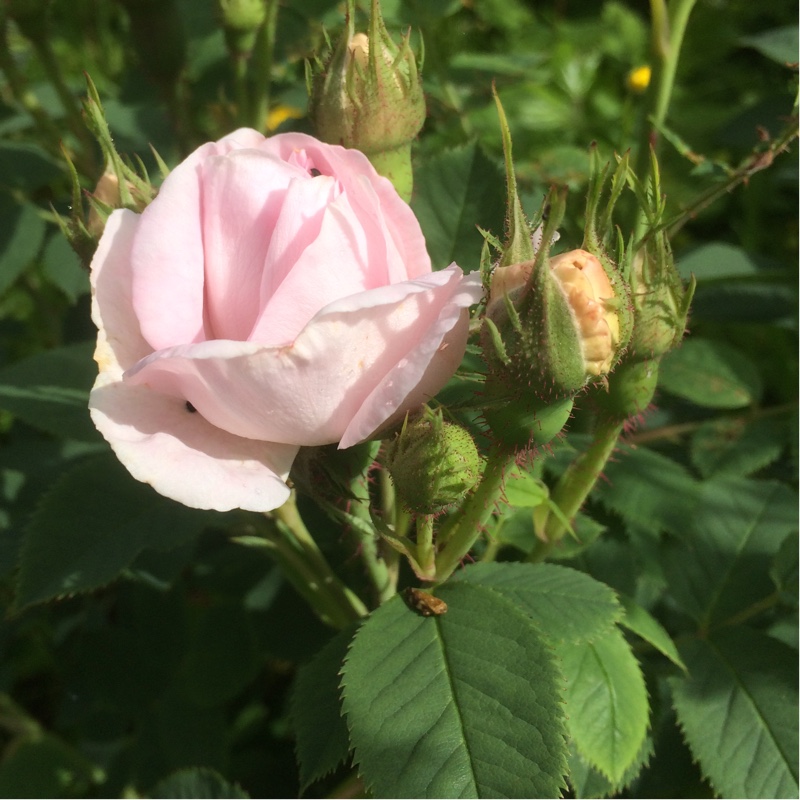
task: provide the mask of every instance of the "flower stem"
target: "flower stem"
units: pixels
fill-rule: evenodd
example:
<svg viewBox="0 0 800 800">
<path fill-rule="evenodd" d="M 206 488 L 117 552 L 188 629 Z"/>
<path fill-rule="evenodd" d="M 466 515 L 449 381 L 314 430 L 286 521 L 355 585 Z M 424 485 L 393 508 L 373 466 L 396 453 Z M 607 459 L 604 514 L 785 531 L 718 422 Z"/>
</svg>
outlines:
<svg viewBox="0 0 800 800">
<path fill-rule="evenodd" d="M 648 123 L 644 127 L 643 134 L 636 157 L 635 173 L 646 187 L 651 168 L 650 149 L 657 150 L 658 138 L 658 130 L 664 123 L 671 99 L 680 52 L 689 17 L 696 0 L 672 0 L 668 3 L 663 0 L 650 0 L 653 68 L 651 84 L 649 91 Z M 645 221 L 640 216 L 640 228 Z"/>
<path fill-rule="evenodd" d="M 542 561 L 567 531 L 565 520 L 572 520 L 581 507 L 599 478 L 606 463 L 614 450 L 623 427 L 622 423 L 615 421 L 599 423 L 592 442 L 588 449 L 576 458 L 560 479 L 552 493 L 551 500 L 562 511 L 563 515 L 548 514 L 541 526 L 541 539 L 528 556 L 528 560 L 534 562 Z"/>
<path fill-rule="evenodd" d="M 307 529 L 298 511 L 294 493 L 285 504 L 271 513 L 275 521 L 274 531 L 271 526 L 266 529 L 266 540 L 274 547 L 276 556 L 284 568 L 289 579 L 300 593 L 311 605 L 323 621 L 337 628 L 343 628 L 368 613 L 363 603 L 335 574 Z"/>
<path fill-rule="evenodd" d="M 267 13 L 266 18 L 258 33 L 254 55 L 254 61 L 255 79 L 253 87 L 253 95 L 249 104 L 252 115 L 250 125 L 260 132 L 266 132 L 270 102 L 272 70 L 277 26 L 278 0 L 266 0 Z"/>
<path fill-rule="evenodd" d="M 472 547 L 482 531 L 500 497 L 505 471 L 514 459 L 514 454 L 501 444 L 494 444 L 489 454 L 482 479 L 475 491 L 468 497 L 454 523 L 449 529 L 446 525 L 438 538 L 444 545 L 436 557 L 436 569 L 435 582 L 439 584 L 449 577 Z"/>
<path fill-rule="evenodd" d="M 397 574 L 397 552 L 387 548 L 387 552 L 381 552 L 377 533 L 371 535 L 353 525 L 352 530 L 356 538 L 360 555 L 369 575 L 377 604 L 381 604 L 396 594 Z M 350 482 L 350 489 L 355 497 L 350 510 L 351 514 L 364 520 L 372 528 L 373 524 L 369 514 L 370 500 L 368 485 L 363 475 Z"/>
</svg>

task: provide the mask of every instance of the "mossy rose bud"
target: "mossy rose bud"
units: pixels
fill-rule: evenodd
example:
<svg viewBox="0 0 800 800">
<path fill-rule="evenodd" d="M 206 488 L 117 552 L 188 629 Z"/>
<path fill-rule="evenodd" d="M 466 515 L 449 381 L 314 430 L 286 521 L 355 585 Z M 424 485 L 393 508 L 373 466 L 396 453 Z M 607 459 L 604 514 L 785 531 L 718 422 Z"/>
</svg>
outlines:
<svg viewBox="0 0 800 800">
<path fill-rule="evenodd" d="M 462 499 L 477 483 L 481 474 L 482 461 L 471 435 L 458 425 L 444 422 L 440 412 L 426 410 L 421 417 L 407 423 L 388 449 L 386 463 L 394 484 L 399 502 L 411 513 L 423 515 L 436 514 Z"/>
<path fill-rule="evenodd" d="M 416 58 L 406 34 L 399 46 L 394 43 L 383 22 L 377 1 L 373 0 L 369 34 L 355 33 L 350 15 L 347 28 L 326 66 L 318 64 L 311 89 L 311 114 L 316 134 L 325 141 L 357 149 L 366 154 L 379 173 L 390 179 L 404 199 L 410 199 L 412 183 L 410 146 L 422 127 L 426 116 L 425 102 Z"/>
<path fill-rule="evenodd" d="M 634 258 L 631 273 L 631 282 L 634 325 L 628 360 L 639 361 L 660 357 L 677 345 L 683 337 L 695 284 L 694 278 L 684 288 L 665 237 L 658 236 L 639 251 Z"/>
<path fill-rule="evenodd" d="M 539 253 L 531 262 L 496 268 L 492 280 L 486 317 L 488 338 L 500 336 L 504 351 L 487 360 L 504 362 L 501 369 L 521 379 L 526 378 L 537 396 L 547 400 L 574 394 L 590 380 L 601 377 L 609 371 L 615 361 L 620 346 L 620 324 L 615 290 L 600 260 L 585 250 L 574 250 L 551 258 Z M 485 335 L 484 352 L 498 351 L 498 342 L 488 343 Z"/>
</svg>

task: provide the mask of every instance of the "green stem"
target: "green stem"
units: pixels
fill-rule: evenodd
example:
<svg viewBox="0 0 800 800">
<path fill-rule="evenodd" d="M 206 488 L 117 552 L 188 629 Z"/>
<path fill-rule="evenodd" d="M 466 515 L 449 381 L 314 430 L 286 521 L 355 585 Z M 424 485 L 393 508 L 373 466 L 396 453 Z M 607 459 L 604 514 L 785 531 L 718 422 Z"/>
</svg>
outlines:
<svg viewBox="0 0 800 800">
<path fill-rule="evenodd" d="M 564 519 L 572 520 L 583 504 L 599 478 L 606 463 L 614 450 L 623 427 L 622 422 L 601 422 L 596 429 L 592 443 L 586 451 L 576 458 L 560 479 L 551 496 L 551 500 L 562 511 L 563 515 L 548 514 L 542 525 L 542 537 L 529 555 L 528 560 L 535 562 L 542 561 L 567 531 Z"/>
<path fill-rule="evenodd" d="M 434 541 L 434 532 L 433 517 L 429 515 L 421 515 L 416 518 L 416 560 L 424 575 L 434 577 L 436 573 Z"/>
<path fill-rule="evenodd" d="M 450 528 L 446 526 L 440 533 L 440 542 L 445 543 L 436 558 L 436 571 L 435 582 L 440 583 L 448 578 L 467 554 L 481 534 L 501 495 L 503 480 L 506 470 L 514 460 L 514 454 L 501 444 L 494 444 L 489 454 L 481 482 L 473 493 L 468 497 L 454 523 Z"/>
<path fill-rule="evenodd" d="M 255 78 L 250 106 L 252 112 L 251 125 L 260 132 L 266 132 L 270 103 L 272 70 L 277 27 L 278 0 L 267 0 L 267 15 L 264 23 L 259 31 L 254 52 L 255 68 Z"/>
<path fill-rule="evenodd" d="M 674 217 L 664 224 L 667 236 L 671 238 L 689 221 L 694 219 L 698 214 L 721 197 L 729 193 L 740 184 L 746 182 L 753 174 L 771 166 L 775 156 L 787 150 L 789 144 L 798 136 L 797 125 L 797 117 L 795 116 L 777 138 L 771 141 L 769 147 L 762 152 L 755 151 L 748 156 L 740 166 L 731 173 L 725 181 L 711 186 L 700 194 Z"/>
<path fill-rule="evenodd" d="M 781 596 L 780 592 L 776 591 L 756 602 L 734 615 L 719 623 L 718 627 L 738 625 L 743 623 L 771 609 L 780 604 L 781 600 Z"/>
<path fill-rule="evenodd" d="M 237 106 L 236 115 L 239 124 L 243 126 L 247 126 L 251 125 L 250 109 L 250 99 L 248 89 L 248 59 L 245 55 L 237 53 L 233 55 L 234 79 L 236 102 Z"/>
<path fill-rule="evenodd" d="M 275 545 L 284 565 L 288 568 L 288 576 L 301 593 L 310 602 L 322 619 L 337 628 L 342 628 L 368 613 L 363 603 L 335 574 L 307 529 L 298 511 L 294 493 L 289 500 L 277 510 L 271 512 L 282 538 L 270 537 L 270 541 Z"/>
<path fill-rule="evenodd" d="M 388 552 L 381 552 L 378 534 L 369 535 L 354 526 L 351 529 L 356 539 L 361 558 L 367 570 L 378 606 L 396 594 L 397 574 L 397 569 L 390 571 L 389 559 L 396 565 L 398 559 Z M 350 488 L 355 497 L 351 504 L 350 513 L 373 525 L 369 514 L 370 502 L 368 485 L 364 476 L 360 476 L 351 482 Z M 398 555 L 390 548 L 386 548 L 391 554 Z"/>
<path fill-rule="evenodd" d="M 653 59 L 651 84 L 648 96 L 650 122 L 644 126 L 643 136 L 638 149 L 635 171 L 643 185 L 647 185 L 650 172 L 650 149 L 656 150 L 658 143 L 658 129 L 665 120 L 671 99 L 680 52 L 689 17 L 696 0 L 671 0 L 667 8 L 664 0 L 650 0 L 652 24 L 652 55 Z M 644 226 L 641 218 L 640 227 Z"/>
</svg>

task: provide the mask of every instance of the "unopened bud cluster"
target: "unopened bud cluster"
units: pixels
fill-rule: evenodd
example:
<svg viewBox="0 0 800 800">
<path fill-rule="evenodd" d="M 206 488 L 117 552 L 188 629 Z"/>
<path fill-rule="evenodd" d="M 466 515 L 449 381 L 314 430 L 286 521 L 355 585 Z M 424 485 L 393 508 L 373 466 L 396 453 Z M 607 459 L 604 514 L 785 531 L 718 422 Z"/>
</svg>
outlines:
<svg viewBox="0 0 800 800">
<path fill-rule="evenodd" d="M 559 432 L 569 418 L 575 395 L 594 383 L 605 411 L 621 421 L 647 407 L 658 379 L 656 360 L 682 340 L 693 286 L 685 289 L 674 265 L 666 237 L 656 225 L 661 208 L 647 208 L 652 233 L 635 247 L 626 247 L 612 224 L 612 209 L 628 181 L 644 205 L 649 197 L 631 173 L 626 158 L 619 159 L 615 170 L 600 169 L 593 152 L 593 174 L 588 193 L 584 239 L 580 248 L 552 256 L 550 251 L 558 236 L 556 229 L 564 213 L 564 193 L 552 191 L 545 205 L 547 221 L 533 233 L 538 246 L 530 259 L 508 263 L 508 252 L 526 253 L 512 237 L 499 265 L 485 275 L 488 297 L 482 328 L 482 348 L 487 367 L 484 416 L 493 435 L 511 447 L 524 448 L 546 443 Z M 512 172 L 509 176 L 509 215 L 520 228 L 526 221 L 513 205 L 516 201 Z M 526 225 L 528 239 L 533 225 Z"/>
</svg>

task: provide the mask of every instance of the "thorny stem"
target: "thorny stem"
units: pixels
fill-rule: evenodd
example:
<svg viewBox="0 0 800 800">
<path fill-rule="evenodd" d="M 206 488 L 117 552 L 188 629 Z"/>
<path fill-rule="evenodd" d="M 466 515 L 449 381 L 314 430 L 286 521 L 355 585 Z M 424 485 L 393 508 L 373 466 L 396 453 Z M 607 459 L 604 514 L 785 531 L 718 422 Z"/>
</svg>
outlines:
<svg viewBox="0 0 800 800">
<path fill-rule="evenodd" d="M 62 136 L 62 132 L 40 104 L 34 93 L 28 89 L 26 79 L 18 69 L 12 56 L 7 38 L 7 24 L 3 19 L 0 23 L 0 69 L 4 74 L 13 99 L 30 115 L 37 127 L 43 135 L 43 141 L 48 145 L 52 142 L 58 143 Z M 74 154 L 75 162 L 79 164 L 84 174 L 92 174 L 95 168 L 92 159 L 92 149 L 85 153 L 79 154 Z M 57 148 L 53 152 L 60 157 L 60 152 Z"/>
<path fill-rule="evenodd" d="M 477 540 L 500 498 L 505 470 L 514 462 L 514 454 L 500 444 L 494 444 L 489 454 L 480 484 L 468 498 L 452 526 L 444 526 L 439 538 L 445 544 L 436 558 L 436 571 L 435 582 L 439 584 L 449 577 Z"/>
<path fill-rule="evenodd" d="M 668 425 L 639 432 L 626 436 L 625 442 L 632 445 L 640 445 L 663 440 L 672 440 L 695 431 L 707 424 L 708 420 L 695 421 Z M 786 414 L 795 410 L 796 405 L 788 403 L 763 409 L 758 409 L 742 414 L 723 417 L 727 420 L 751 420 Z"/>
<path fill-rule="evenodd" d="M 582 506 L 601 474 L 615 448 L 624 424 L 616 422 L 599 423 L 592 442 L 588 449 L 575 459 L 559 480 L 551 496 L 552 501 L 563 513 L 563 519 L 572 520 Z M 540 539 L 528 557 L 529 561 L 538 562 L 544 559 L 566 532 L 566 525 L 560 516 L 549 513 L 542 523 Z"/>
<path fill-rule="evenodd" d="M 725 181 L 710 187 L 699 195 L 689 205 L 685 207 L 674 217 L 664 224 L 667 236 L 671 237 L 681 229 L 685 223 L 695 218 L 697 214 L 712 204 L 720 197 L 730 192 L 738 185 L 747 181 L 752 175 L 771 166 L 776 155 L 786 151 L 790 143 L 798 137 L 797 120 L 796 115 L 777 138 L 771 141 L 768 148 L 764 151 L 751 153 L 739 167 L 731 173 Z"/>
</svg>

